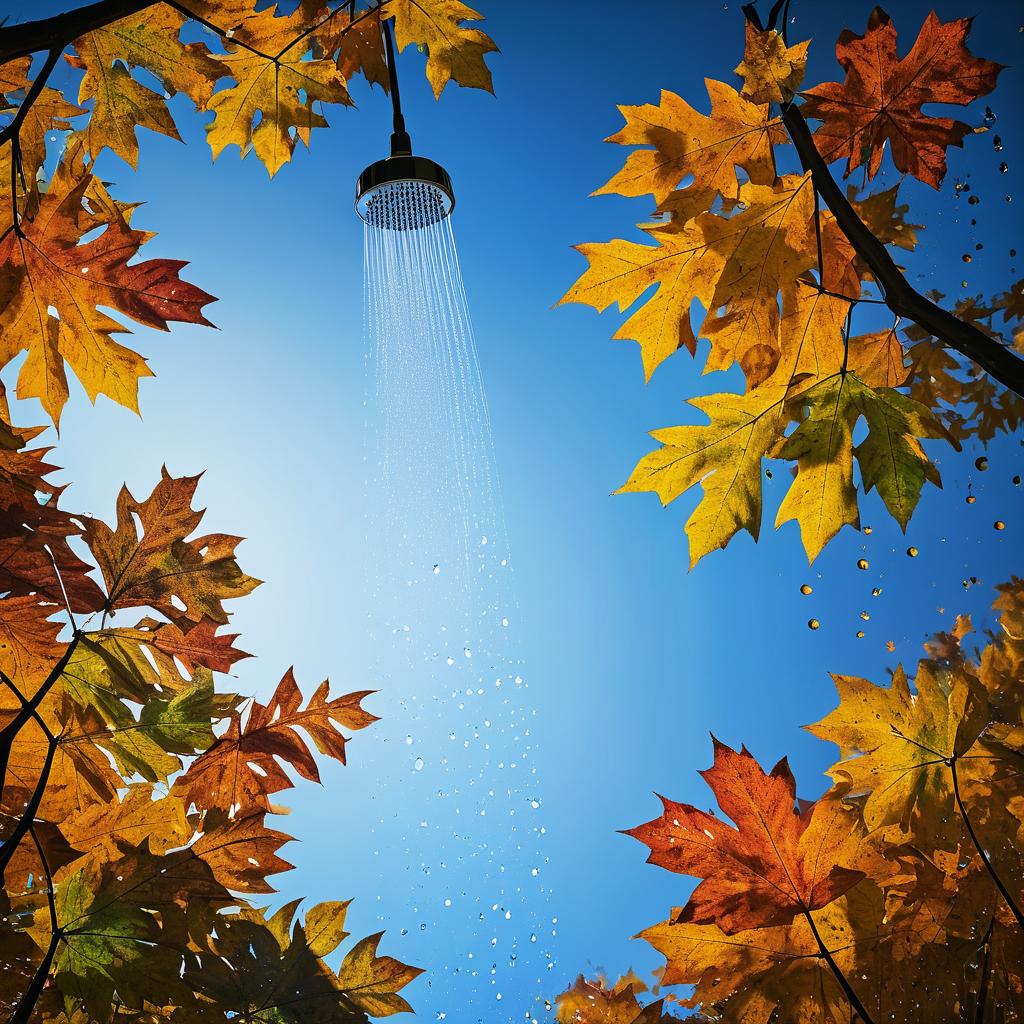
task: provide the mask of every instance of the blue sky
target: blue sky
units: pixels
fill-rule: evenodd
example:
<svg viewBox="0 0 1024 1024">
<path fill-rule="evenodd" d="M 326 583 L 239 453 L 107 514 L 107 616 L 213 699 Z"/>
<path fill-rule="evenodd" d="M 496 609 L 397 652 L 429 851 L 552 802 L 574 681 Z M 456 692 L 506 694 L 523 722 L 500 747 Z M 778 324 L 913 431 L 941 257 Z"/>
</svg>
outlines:
<svg viewBox="0 0 1024 1024">
<path fill-rule="evenodd" d="M 871 536 L 846 530 L 809 569 L 794 526 L 770 528 L 786 482 L 776 465 L 759 545 L 744 535 L 690 572 L 683 526 L 696 493 L 663 511 L 654 495 L 610 497 L 650 444 L 645 431 L 683 421 L 682 397 L 733 386 L 733 379 L 704 378 L 686 352 L 675 355 L 645 387 L 637 346 L 609 340 L 621 318 L 580 307 L 551 308 L 585 266 L 572 243 L 634 235 L 651 202 L 587 195 L 620 166 L 626 151 L 600 142 L 622 124 L 615 104 L 652 102 L 668 87 L 706 111 L 703 76 L 730 81 L 743 49 L 739 4 L 646 4 L 642 18 L 621 3 L 566 0 L 539 16 L 517 3 L 480 1 L 502 53 L 492 59 L 497 97 L 452 87 L 435 104 L 414 51 L 401 56 L 403 96 L 415 146 L 449 168 L 458 194 L 455 226 L 487 386 L 514 567 L 515 634 L 502 654 L 525 678 L 493 747 L 500 753 L 527 750 L 535 775 L 513 787 L 528 828 L 513 836 L 507 816 L 478 819 L 469 840 L 487 844 L 523 886 L 508 885 L 509 921 L 470 871 L 448 866 L 450 840 L 418 822 L 439 809 L 412 759 L 440 760 L 450 723 L 422 711 L 435 697 L 432 678 L 381 650 L 363 544 L 369 508 L 363 460 L 374 411 L 365 409 L 361 227 L 351 208 L 355 176 L 386 149 L 389 109 L 381 92 L 353 86 L 359 109 L 329 112 L 332 127 L 274 179 L 232 149 L 212 165 L 200 122 L 177 100 L 186 146 L 145 132 L 137 173 L 108 155 L 101 166 L 121 198 L 146 200 L 134 223 L 159 232 L 148 253 L 191 259 L 186 276 L 221 299 L 208 311 L 220 329 L 177 328 L 169 335 L 140 331 L 136 339 L 158 377 L 142 383 L 142 418 L 73 390 L 55 460 L 66 467 L 67 505 L 110 518 L 120 481 L 145 494 L 165 462 L 176 475 L 207 469 L 200 493 L 210 529 L 243 534 L 242 565 L 267 583 L 237 607 L 233 623 L 256 658 L 239 666 L 237 687 L 265 697 L 289 664 L 305 689 L 327 676 L 344 689 L 379 688 L 368 705 L 385 718 L 351 743 L 349 767 L 327 767 L 324 789 L 306 785 L 289 795 L 296 871 L 282 880 L 283 894 L 356 899 L 348 918 L 356 934 L 387 927 L 386 951 L 429 969 L 409 992 L 424 1019 L 520 1021 L 583 971 L 653 967 L 658 959 L 628 937 L 685 901 L 690 881 L 645 865 L 642 846 L 616 833 L 656 814 L 655 791 L 706 807 L 711 797 L 695 772 L 711 763 L 710 731 L 734 746 L 745 742 L 766 766 L 789 753 L 803 796 L 816 796 L 835 751 L 799 729 L 834 706 L 829 671 L 881 679 L 897 661 L 916 662 L 923 637 L 968 610 L 985 623 L 993 585 L 1021 567 L 1021 492 L 1010 480 L 1024 469 L 1019 437 L 990 444 L 987 472 L 974 470 L 981 448 L 937 449 L 945 489 L 927 488 L 905 538 L 872 495 L 862 505 Z M 1022 197 L 1012 192 L 1020 153 L 1019 70 L 1009 68 L 990 102 L 1004 149 L 996 154 L 990 131 L 952 152 L 945 188 L 905 187 L 913 221 L 928 225 L 909 264 L 915 284 L 957 296 L 1000 292 L 1020 276 L 1007 252 L 1020 241 Z M 942 18 L 976 13 L 972 51 L 1018 68 L 1024 61 L 1024 39 L 1010 5 L 938 3 Z M 792 39 L 814 38 L 808 82 L 840 78 L 831 45 L 849 16 L 834 4 L 793 4 Z M 888 7 L 908 48 L 930 5 L 902 1 Z M 480 723 L 472 708 L 450 724 L 474 759 Z M 6 1 L 0 8 L 20 21 L 66 5 Z M 952 189 L 964 177 L 982 201 L 971 209 Z M 871 6 L 863 4 L 850 25 L 862 32 Z M 38 410 L 24 403 L 21 422 L 40 422 Z M 984 100 L 965 116 L 980 125 Z M 445 914 L 452 893 L 463 912 Z"/>
</svg>

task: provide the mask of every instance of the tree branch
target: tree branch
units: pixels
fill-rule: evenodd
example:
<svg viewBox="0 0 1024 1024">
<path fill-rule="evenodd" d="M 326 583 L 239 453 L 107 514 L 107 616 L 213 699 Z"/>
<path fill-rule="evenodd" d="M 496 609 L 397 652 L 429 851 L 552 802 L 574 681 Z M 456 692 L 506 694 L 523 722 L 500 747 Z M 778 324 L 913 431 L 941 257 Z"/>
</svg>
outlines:
<svg viewBox="0 0 1024 1024">
<path fill-rule="evenodd" d="M 869 267 L 884 292 L 886 303 L 896 315 L 912 320 L 944 344 L 969 358 L 1007 388 L 1024 398 L 1024 361 L 1011 351 L 990 338 L 973 325 L 960 319 L 924 297 L 909 284 L 885 247 L 862 221 L 833 178 L 826 162 L 817 149 L 810 130 L 798 106 L 792 102 L 782 105 L 782 118 L 805 171 L 811 172 L 814 186 L 833 214 L 850 243 Z"/>
<path fill-rule="evenodd" d="M 51 17 L 0 28 L 0 64 L 42 50 L 62 49 L 75 39 L 89 32 L 157 4 L 162 0 L 100 0 L 94 3 Z"/>
</svg>

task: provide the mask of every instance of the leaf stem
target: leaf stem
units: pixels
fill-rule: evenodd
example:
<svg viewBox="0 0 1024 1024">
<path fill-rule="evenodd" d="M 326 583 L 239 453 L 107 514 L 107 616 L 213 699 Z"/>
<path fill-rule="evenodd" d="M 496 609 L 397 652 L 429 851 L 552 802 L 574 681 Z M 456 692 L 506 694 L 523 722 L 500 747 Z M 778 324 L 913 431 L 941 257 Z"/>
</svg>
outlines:
<svg viewBox="0 0 1024 1024">
<path fill-rule="evenodd" d="M 804 909 L 803 912 L 818 946 L 820 955 L 828 965 L 847 998 L 852 1010 L 859 1016 L 864 1024 L 874 1024 L 873 1019 L 864 1007 L 863 1004 L 828 950 L 821 937 L 811 914 L 808 910 Z"/>
<path fill-rule="evenodd" d="M 1024 914 L 1014 900 L 996 871 L 994 866 L 979 840 L 964 804 L 960 793 L 957 766 L 958 757 L 954 754 L 946 760 L 951 770 L 954 795 L 956 804 L 967 831 L 986 869 L 1022 931 L 1024 931 Z"/>
</svg>

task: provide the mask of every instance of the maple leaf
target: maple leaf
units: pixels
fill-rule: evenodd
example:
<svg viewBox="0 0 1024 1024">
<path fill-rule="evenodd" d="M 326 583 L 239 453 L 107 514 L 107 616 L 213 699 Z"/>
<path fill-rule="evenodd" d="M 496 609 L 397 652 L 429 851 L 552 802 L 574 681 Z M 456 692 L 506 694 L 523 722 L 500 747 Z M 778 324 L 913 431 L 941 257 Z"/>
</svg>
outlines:
<svg viewBox="0 0 1024 1024">
<path fill-rule="evenodd" d="M 704 212 L 678 230 L 649 230 L 657 245 L 652 247 L 622 240 L 577 246 L 591 265 L 559 303 L 581 302 L 602 311 L 615 302 L 625 311 L 651 284 L 659 284 L 655 292 L 613 336 L 617 339 L 634 339 L 640 343 L 647 380 L 659 364 L 684 345 L 693 353 L 697 343 L 690 321 L 690 305 L 695 298 L 708 310 L 726 310 L 704 322 L 702 332 L 712 338 L 708 369 L 726 369 L 735 359 L 758 385 L 769 377 L 779 358 L 777 290 L 790 286 L 814 262 L 813 197 L 809 177 L 789 176 L 773 186 L 744 185 L 740 194 L 747 207 L 731 218 Z"/>
<path fill-rule="evenodd" d="M 909 251 L 915 250 L 917 243 L 917 233 L 925 226 L 907 222 L 906 217 L 910 206 L 905 203 L 897 205 L 897 196 L 900 187 L 899 183 L 892 188 L 868 195 L 860 199 L 856 198 L 856 188 L 852 185 L 847 188 L 847 196 L 860 218 L 879 241 Z"/>
<path fill-rule="evenodd" d="M 727 1020 L 743 1024 L 762 1024 L 777 1017 L 800 1024 L 849 1024 L 850 1002 L 820 954 L 820 948 L 806 917 L 796 917 L 790 924 L 728 933 L 715 924 L 678 924 L 678 910 L 669 920 L 649 928 L 639 935 L 666 957 L 667 963 L 662 980 L 665 985 L 694 985 L 693 994 L 681 1003 L 707 1011 L 709 1021 Z M 838 968 L 849 978 L 864 972 L 868 965 L 885 960 L 882 893 L 868 880 L 813 915 L 814 926 Z M 869 999 L 866 985 L 856 984 L 870 1010 L 893 1010 L 889 986 L 881 987 Z"/>
<path fill-rule="evenodd" d="M 204 515 L 190 507 L 200 476 L 173 478 L 164 467 L 160 481 L 146 500 L 138 502 L 124 486 L 117 500 L 117 527 L 113 529 L 99 519 L 89 519 L 84 537 L 101 569 L 107 588 L 106 610 L 112 612 L 125 607 L 151 606 L 181 627 L 199 624 L 205 618 L 221 624 L 227 621 L 222 601 L 249 593 L 260 583 L 239 569 L 233 552 L 240 538 L 215 534 L 189 539 Z"/>
<path fill-rule="evenodd" d="M 84 35 L 73 42 L 75 53 L 66 57 L 71 66 L 86 71 L 79 88 L 79 103 L 93 102 L 92 112 L 84 137 L 93 154 L 106 146 L 135 168 L 138 157 L 137 127 L 144 127 L 181 140 L 165 99 L 181 91 L 201 109 L 210 100 L 215 82 L 229 72 L 202 43 L 183 44 L 178 37 L 187 18 L 167 5 L 158 4 Z M 142 68 L 158 80 L 166 92 L 161 96 L 132 77 L 131 69 Z"/>
<path fill-rule="evenodd" d="M 293 866 L 278 855 L 278 850 L 292 839 L 286 833 L 270 828 L 266 823 L 266 811 L 256 810 L 230 818 L 221 809 L 205 812 L 199 825 L 200 834 L 190 849 L 208 865 L 219 882 L 234 891 L 248 893 L 269 893 L 275 891 L 266 879 L 267 875 L 291 870 Z"/>
<path fill-rule="evenodd" d="M 713 767 L 701 773 L 734 826 L 692 806 L 661 798 L 665 809 L 660 817 L 626 832 L 652 849 L 648 861 L 674 871 L 702 878 L 677 920 L 701 925 L 714 922 L 728 933 L 789 923 L 795 916 L 825 907 L 863 878 L 863 872 L 849 869 L 838 862 L 852 847 L 859 816 L 837 796 L 827 796 L 798 812 L 795 781 L 785 757 L 767 775 L 745 747 L 739 753 L 715 739 Z"/>
<path fill-rule="evenodd" d="M 734 168 L 741 165 L 752 183 L 770 186 L 776 177 L 771 145 L 787 141 L 779 119 L 770 117 L 767 102 L 750 102 L 725 83 L 704 79 L 712 107 L 710 115 L 702 115 L 674 93 L 663 89 L 660 105 L 619 106 L 626 122 L 625 127 L 605 140 L 622 145 L 652 147 L 631 152 L 623 169 L 593 194 L 618 194 L 630 197 L 652 193 L 660 204 L 665 201 L 687 175 L 694 175 L 693 190 L 710 189 L 730 198 L 737 198 L 740 186 Z"/>
<path fill-rule="evenodd" d="M 896 31 L 888 15 L 877 6 L 870 16 L 866 33 L 862 37 L 847 29 L 840 35 L 836 47 L 837 59 L 848 75 L 843 83 L 830 82 L 806 91 L 802 111 L 805 117 L 823 120 L 814 137 L 826 161 L 847 157 L 846 174 L 865 163 L 869 178 L 878 172 L 888 142 L 896 168 L 936 188 L 946 173 L 946 148 L 960 144 L 972 128 L 960 121 L 923 114 L 922 105 L 935 103 L 965 105 L 994 89 L 1001 65 L 973 56 L 964 45 L 972 20 L 958 19 L 944 24 L 933 12 L 928 15 L 910 52 L 903 59 L 897 57 Z"/>
<path fill-rule="evenodd" d="M 975 678 L 960 670 L 947 680 L 936 676 L 926 662 L 920 662 L 912 691 L 902 666 L 894 672 L 890 687 L 881 687 L 861 678 L 833 675 L 841 705 L 816 724 L 805 727 L 815 736 L 838 744 L 844 757 L 828 771 L 832 778 L 867 794 L 862 815 L 869 829 L 894 824 L 923 838 L 937 833 L 952 816 L 953 792 L 948 759 L 966 754 L 988 722 L 988 708 Z"/>
<path fill-rule="evenodd" d="M 891 513 L 905 531 L 926 480 L 941 487 L 940 475 L 923 450 L 917 438 L 946 438 L 958 448 L 958 444 L 926 408 L 890 388 L 871 388 L 851 372 L 834 375 L 802 393 L 799 400 L 808 407 L 809 414 L 773 454 L 797 461 L 798 473 L 779 509 L 775 526 L 796 519 L 808 558 L 811 562 L 844 525 L 859 526 L 859 516 L 852 461 L 856 455 L 866 493 L 875 487 Z M 869 430 L 862 444 L 853 448 L 853 429 L 863 416 Z"/>
<path fill-rule="evenodd" d="M 650 436 L 662 446 L 642 458 L 618 493 L 655 491 L 665 506 L 699 482 L 704 494 L 685 526 L 690 544 L 690 568 L 709 552 L 724 547 L 739 530 L 746 529 L 756 540 L 760 531 L 762 505 L 761 460 L 779 434 L 786 386 L 763 386 L 747 396 L 723 394 L 689 400 L 689 404 L 706 413 L 711 421 L 708 426 L 678 426 L 652 431 Z"/>
<path fill-rule="evenodd" d="M 113 335 L 128 330 L 97 307 L 109 307 L 145 325 L 167 331 L 169 320 L 210 325 L 200 310 L 214 298 L 177 276 L 185 263 L 163 258 L 128 264 L 148 236 L 132 229 L 123 219 L 110 222 L 98 236 L 83 243 L 82 202 L 92 178 L 88 174 L 77 178 L 62 164 L 35 217 L 0 242 L 0 320 L 3 342 L 0 346 L 0 366 L 5 365 L 26 349 L 29 353 L 18 376 L 19 397 L 38 397 L 56 424 L 69 394 L 64 362 L 71 367 L 93 402 L 100 393 L 137 412 L 138 379 L 153 375 L 140 355 L 114 342 Z"/>
<path fill-rule="evenodd" d="M 49 620 L 59 607 L 41 602 L 35 596 L 7 596 L 0 600 L 0 671 L 15 682 L 23 694 L 31 696 L 53 668 L 63 652 L 63 646 L 55 641 L 62 625 Z"/>
<path fill-rule="evenodd" d="M 317 101 L 351 105 L 344 78 L 335 63 L 327 59 L 306 59 L 305 54 L 310 42 L 306 34 L 321 10 L 317 0 L 305 0 L 290 16 L 277 15 L 276 6 L 250 14 L 226 45 L 227 53 L 219 58 L 236 84 L 216 91 L 206 106 L 215 116 L 207 128 L 207 137 L 215 160 L 230 144 L 238 145 L 243 158 L 252 148 L 272 177 L 291 158 L 299 138 L 308 146 L 311 129 L 328 126 L 326 118 L 313 107 Z"/>
<path fill-rule="evenodd" d="M 636 985 L 631 976 L 629 983 L 622 979 L 610 988 L 601 982 L 591 983 L 579 976 L 572 988 L 558 996 L 556 1007 L 556 1020 L 561 1024 L 658 1024 L 676 1019 L 662 1014 L 663 1001 L 658 1001 L 645 1007 L 640 1004 L 634 993 L 645 990 L 643 984 Z"/>
<path fill-rule="evenodd" d="M 303 710 L 302 697 L 290 669 L 281 680 L 267 705 L 254 701 L 244 722 L 238 711 L 232 715 L 227 731 L 204 753 L 194 761 L 175 785 L 183 796 L 201 808 L 238 808 L 268 807 L 267 797 L 293 784 L 277 759 L 287 762 L 304 778 L 318 783 L 320 778 L 315 759 L 297 730 L 301 728 L 309 735 L 320 752 L 344 764 L 346 739 L 335 726 L 335 722 L 351 729 L 363 728 L 375 721 L 375 717 L 361 708 L 360 703 L 370 690 L 329 699 L 329 685 L 326 681 L 319 686 Z"/>
<path fill-rule="evenodd" d="M 385 92 L 389 92 L 389 77 L 383 41 L 380 17 L 378 13 L 358 15 L 353 20 L 348 11 L 340 10 L 323 28 L 317 36 L 324 54 L 336 54 L 336 66 L 346 82 L 357 74 L 362 74 L 370 85 L 380 85 Z"/>
<path fill-rule="evenodd" d="M 809 41 L 804 41 L 789 48 L 775 30 L 761 31 L 748 20 L 745 24 L 745 48 L 744 59 L 734 71 L 744 79 L 743 95 L 754 103 L 787 102 L 791 100 L 804 77 Z"/>
<path fill-rule="evenodd" d="M 338 970 L 336 982 L 350 1000 L 362 1010 L 372 1016 L 389 1016 L 396 1013 L 412 1011 L 409 1003 L 397 992 L 423 972 L 419 969 L 406 965 L 389 956 L 379 958 L 376 954 L 382 932 L 361 939 L 345 956 Z"/>
<path fill-rule="evenodd" d="M 389 0 L 384 10 L 384 17 L 393 19 L 396 42 L 400 51 L 410 44 L 425 47 L 427 54 L 426 74 L 435 96 L 439 97 L 449 80 L 465 87 L 479 88 L 493 93 L 491 73 L 484 60 L 486 54 L 499 50 L 493 40 L 481 29 L 464 27 L 463 22 L 482 20 L 482 16 L 459 0 Z"/>
</svg>

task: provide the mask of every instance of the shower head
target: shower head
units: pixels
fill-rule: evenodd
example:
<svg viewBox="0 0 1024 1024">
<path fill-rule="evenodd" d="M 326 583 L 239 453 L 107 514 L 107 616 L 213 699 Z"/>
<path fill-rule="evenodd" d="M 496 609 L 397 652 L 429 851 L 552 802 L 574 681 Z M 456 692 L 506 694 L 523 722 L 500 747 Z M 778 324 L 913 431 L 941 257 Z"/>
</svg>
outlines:
<svg viewBox="0 0 1024 1024">
<path fill-rule="evenodd" d="M 355 210 L 367 225 L 388 230 L 405 231 L 423 228 L 444 220 L 454 208 L 454 193 L 449 175 L 439 164 L 427 158 L 413 155 L 411 139 L 407 131 L 402 109 L 391 28 L 388 19 L 382 19 L 380 25 L 389 80 L 388 85 L 393 111 L 393 127 L 390 156 L 367 167 L 357 179 Z"/>
<path fill-rule="evenodd" d="M 432 160 L 406 152 L 394 152 L 394 136 L 392 155 L 367 167 L 357 180 L 356 209 L 360 217 L 369 225 L 389 230 L 406 231 L 425 227 L 443 220 L 451 213 L 455 202 L 451 180 L 445 169 Z"/>
</svg>

